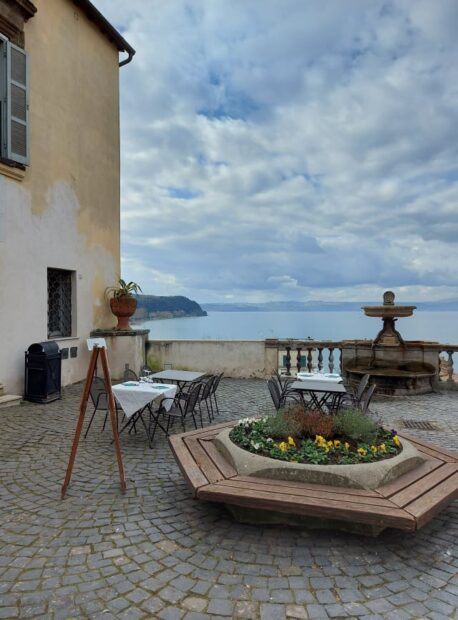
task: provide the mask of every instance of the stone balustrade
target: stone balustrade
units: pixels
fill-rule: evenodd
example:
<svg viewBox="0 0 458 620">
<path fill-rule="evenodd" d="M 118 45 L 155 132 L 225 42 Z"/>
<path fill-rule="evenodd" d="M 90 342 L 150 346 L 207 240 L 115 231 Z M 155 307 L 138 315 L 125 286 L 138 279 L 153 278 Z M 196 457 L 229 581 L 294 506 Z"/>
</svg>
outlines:
<svg viewBox="0 0 458 620">
<path fill-rule="evenodd" d="M 458 372 L 456 375 L 454 371 L 453 354 L 458 352 L 458 345 L 441 344 L 439 352 L 439 379 L 440 387 L 444 389 L 454 389 L 458 384 Z"/>
<path fill-rule="evenodd" d="M 241 378 L 268 378 L 275 369 L 287 375 L 294 375 L 299 371 L 312 371 L 337 372 L 345 375 L 345 367 L 348 360 L 353 358 L 359 354 L 368 356 L 371 350 L 372 340 L 344 340 L 340 341 L 318 340 L 291 340 L 269 339 L 261 341 L 205 340 L 148 340 L 146 344 L 146 361 L 153 369 L 174 368 L 198 370 L 210 373 L 224 372 L 226 377 Z M 404 354 L 406 359 L 421 359 L 435 368 L 437 374 L 434 387 L 440 389 L 458 389 L 458 375 L 454 375 L 453 354 L 458 352 L 458 346 L 425 341 L 407 341 Z M 381 352 L 393 357 L 396 353 L 388 348 Z"/>
</svg>

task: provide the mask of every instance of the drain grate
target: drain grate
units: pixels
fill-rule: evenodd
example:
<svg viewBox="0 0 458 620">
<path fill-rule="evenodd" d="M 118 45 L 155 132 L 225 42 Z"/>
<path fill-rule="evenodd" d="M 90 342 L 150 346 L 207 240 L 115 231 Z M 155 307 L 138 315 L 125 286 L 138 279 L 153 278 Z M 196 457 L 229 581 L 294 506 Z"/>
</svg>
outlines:
<svg viewBox="0 0 458 620">
<path fill-rule="evenodd" d="M 438 430 L 437 426 L 434 422 L 428 421 L 422 421 L 407 419 L 401 419 L 404 428 L 410 429 L 427 430 L 433 431 Z"/>
</svg>

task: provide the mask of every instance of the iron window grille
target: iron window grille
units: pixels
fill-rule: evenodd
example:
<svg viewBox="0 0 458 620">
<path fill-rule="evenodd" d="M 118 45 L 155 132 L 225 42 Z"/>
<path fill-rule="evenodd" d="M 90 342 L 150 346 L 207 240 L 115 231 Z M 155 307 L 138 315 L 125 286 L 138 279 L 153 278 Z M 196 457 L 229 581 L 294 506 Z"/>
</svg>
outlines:
<svg viewBox="0 0 458 620">
<path fill-rule="evenodd" d="M 71 336 L 72 332 L 72 272 L 64 270 L 48 268 L 47 274 L 48 290 L 48 338 L 65 337 Z"/>
</svg>

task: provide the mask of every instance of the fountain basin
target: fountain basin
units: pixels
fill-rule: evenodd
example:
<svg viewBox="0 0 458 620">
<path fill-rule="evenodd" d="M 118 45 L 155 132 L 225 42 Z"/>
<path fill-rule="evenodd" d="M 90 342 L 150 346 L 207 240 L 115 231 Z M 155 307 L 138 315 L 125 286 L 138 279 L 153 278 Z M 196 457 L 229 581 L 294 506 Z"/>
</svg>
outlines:
<svg viewBox="0 0 458 620">
<path fill-rule="evenodd" d="M 417 308 L 414 306 L 392 306 L 382 305 L 380 306 L 368 306 L 362 307 L 366 316 L 380 318 L 399 318 L 413 316 L 413 311 Z"/>
</svg>

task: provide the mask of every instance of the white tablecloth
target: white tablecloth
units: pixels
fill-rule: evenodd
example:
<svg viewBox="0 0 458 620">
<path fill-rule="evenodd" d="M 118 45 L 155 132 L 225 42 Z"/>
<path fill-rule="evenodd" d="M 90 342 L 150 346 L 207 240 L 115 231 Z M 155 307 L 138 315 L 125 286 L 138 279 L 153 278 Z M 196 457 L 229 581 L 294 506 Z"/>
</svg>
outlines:
<svg viewBox="0 0 458 620">
<path fill-rule="evenodd" d="M 176 396 L 177 385 L 154 383 L 129 381 L 124 383 L 112 386 L 113 394 L 121 406 L 127 418 L 130 418 L 134 413 L 143 408 L 149 403 L 156 399 L 168 398 L 172 399 Z M 164 405 L 166 410 L 169 410 L 172 405 L 172 400 L 167 400 Z"/>
<path fill-rule="evenodd" d="M 297 379 L 301 381 L 311 380 L 316 381 L 328 381 L 328 382 L 332 381 L 338 383 L 342 382 L 342 378 L 339 374 L 335 373 L 316 373 L 299 372 L 297 375 Z"/>
</svg>

